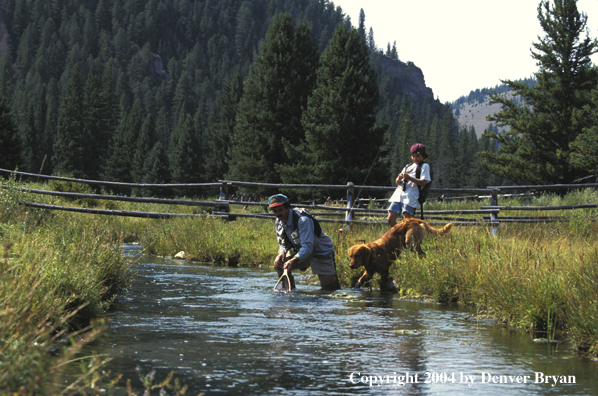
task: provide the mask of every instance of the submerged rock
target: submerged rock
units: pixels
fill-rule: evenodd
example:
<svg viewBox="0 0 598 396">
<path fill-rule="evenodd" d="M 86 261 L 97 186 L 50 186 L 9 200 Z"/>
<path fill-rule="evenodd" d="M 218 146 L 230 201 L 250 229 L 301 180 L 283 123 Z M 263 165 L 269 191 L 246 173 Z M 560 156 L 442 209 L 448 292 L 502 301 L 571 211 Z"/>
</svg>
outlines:
<svg viewBox="0 0 598 396">
<path fill-rule="evenodd" d="M 409 330 L 401 329 L 399 330 L 393 330 L 393 333 L 401 335 L 411 335 L 413 336 L 418 335 L 427 334 L 430 332 L 426 330 Z"/>
</svg>

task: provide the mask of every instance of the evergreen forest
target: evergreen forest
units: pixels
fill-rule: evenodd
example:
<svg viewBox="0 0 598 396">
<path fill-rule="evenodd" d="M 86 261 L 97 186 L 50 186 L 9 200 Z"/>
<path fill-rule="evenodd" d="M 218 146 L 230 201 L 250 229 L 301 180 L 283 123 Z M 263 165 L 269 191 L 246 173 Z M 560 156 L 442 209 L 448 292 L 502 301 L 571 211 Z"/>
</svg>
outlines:
<svg viewBox="0 0 598 396">
<path fill-rule="evenodd" d="M 429 88 L 416 90 L 407 82 L 418 70 L 413 64 L 400 62 L 395 44 L 378 47 L 363 11 L 355 24 L 333 2 L 323 0 L 36 0 L 4 0 L 0 12 L 0 167 L 28 172 L 133 183 L 196 183 L 229 180 L 260 182 L 391 185 L 397 174 L 410 161 L 409 148 L 415 141 L 426 144 L 434 176 L 434 187 L 484 187 L 509 181 L 506 172 L 490 173 L 477 152 L 498 153 L 498 136 L 477 137 L 474 130 L 459 127 L 448 105 L 435 100 Z M 154 195 L 159 192 L 144 189 L 133 193 Z"/>
</svg>

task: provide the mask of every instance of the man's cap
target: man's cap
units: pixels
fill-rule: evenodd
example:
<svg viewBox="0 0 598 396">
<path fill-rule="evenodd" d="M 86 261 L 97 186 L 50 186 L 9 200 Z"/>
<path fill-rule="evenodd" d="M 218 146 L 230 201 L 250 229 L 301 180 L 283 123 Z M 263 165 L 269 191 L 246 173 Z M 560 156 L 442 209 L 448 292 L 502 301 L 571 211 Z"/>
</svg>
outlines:
<svg viewBox="0 0 598 396">
<path fill-rule="evenodd" d="M 418 143 L 416 143 L 411 147 L 410 152 L 412 154 L 421 154 L 424 159 L 426 159 L 428 156 L 426 152 L 426 148 L 424 144 Z"/>
<path fill-rule="evenodd" d="M 268 205 L 269 203 L 268 209 L 278 206 L 279 206 L 287 202 L 289 202 L 287 197 L 285 195 L 281 194 L 277 194 L 268 198 Z"/>
</svg>

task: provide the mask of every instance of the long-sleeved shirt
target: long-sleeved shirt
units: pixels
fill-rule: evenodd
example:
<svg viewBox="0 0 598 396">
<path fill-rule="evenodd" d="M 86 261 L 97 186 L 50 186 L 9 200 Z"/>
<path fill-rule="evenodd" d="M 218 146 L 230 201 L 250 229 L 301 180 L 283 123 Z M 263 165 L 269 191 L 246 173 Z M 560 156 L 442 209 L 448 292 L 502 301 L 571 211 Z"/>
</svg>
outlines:
<svg viewBox="0 0 598 396">
<path fill-rule="evenodd" d="M 297 252 L 298 261 L 303 262 L 311 256 L 325 256 L 333 252 L 333 247 L 332 240 L 328 237 L 322 229 L 320 237 L 316 237 L 314 231 L 314 223 L 312 219 L 307 216 L 299 216 L 292 208 L 289 214 L 289 218 L 286 224 L 282 221 L 277 219 L 275 224 L 279 248 L 279 253 L 288 251 L 293 247 Z M 284 237 L 285 232 L 291 241 L 293 246 L 289 246 Z M 298 226 L 295 232 L 293 232 L 293 222 L 296 221 Z"/>
</svg>

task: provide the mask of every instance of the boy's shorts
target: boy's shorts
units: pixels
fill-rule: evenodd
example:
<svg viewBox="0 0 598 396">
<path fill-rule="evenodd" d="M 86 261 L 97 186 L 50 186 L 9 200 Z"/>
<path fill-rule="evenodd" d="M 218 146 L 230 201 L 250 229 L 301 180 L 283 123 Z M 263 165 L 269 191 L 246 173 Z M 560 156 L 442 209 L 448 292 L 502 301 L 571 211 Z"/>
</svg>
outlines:
<svg viewBox="0 0 598 396">
<path fill-rule="evenodd" d="M 408 205 L 405 205 L 399 202 L 392 202 L 389 208 L 388 209 L 389 212 L 394 212 L 402 215 L 402 213 L 407 212 L 414 216 L 415 211 L 415 208 Z"/>
<path fill-rule="evenodd" d="M 312 256 L 307 260 L 312 269 L 312 273 L 318 275 L 336 275 L 335 256 L 333 252 L 325 256 Z"/>
</svg>

